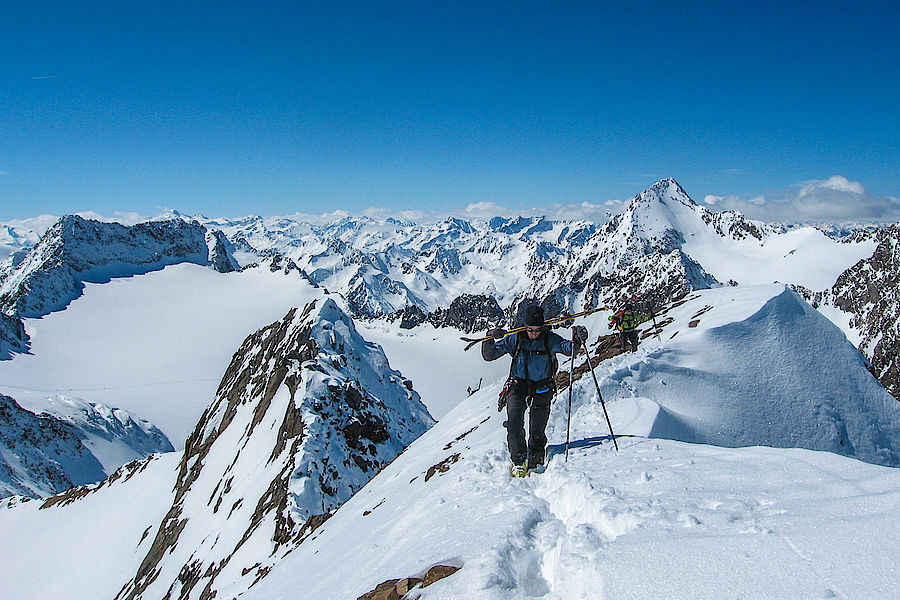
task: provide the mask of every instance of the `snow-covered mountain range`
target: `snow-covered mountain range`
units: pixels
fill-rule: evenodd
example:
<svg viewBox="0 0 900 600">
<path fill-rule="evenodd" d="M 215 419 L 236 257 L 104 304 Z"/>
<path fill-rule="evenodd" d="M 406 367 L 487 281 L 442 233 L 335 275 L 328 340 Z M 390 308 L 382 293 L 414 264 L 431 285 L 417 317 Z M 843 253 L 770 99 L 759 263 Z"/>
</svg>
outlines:
<svg viewBox="0 0 900 600">
<path fill-rule="evenodd" d="M 532 218 L 444 221 L 429 225 L 391 219 L 348 218 L 323 226 L 288 218 L 209 219 L 172 213 L 131 227 L 64 216 L 33 243 L 20 233 L 0 273 L 2 432 L 8 499 L 0 505 L 0 565 L 15 565 L 0 585 L 4 597 L 51 598 L 64 590 L 87 590 L 85 598 L 283 598 L 344 598 L 414 586 L 407 598 L 629 597 L 628 580 L 654 581 L 639 598 L 679 593 L 719 598 L 725 591 L 773 597 L 851 597 L 856 586 L 889 598 L 900 590 L 893 581 L 873 581 L 900 496 L 900 404 L 884 389 L 898 390 L 897 227 L 846 231 L 781 227 L 699 207 L 675 181 L 667 178 L 635 197 L 624 212 L 603 225 Z M 523 304 L 538 300 L 551 316 L 585 308 L 608 306 L 588 318 L 598 389 L 582 356 L 574 372 L 571 453 L 564 455 L 566 388 L 560 391 L 550 419 L 551 461 L 541 481 L 509 482 L 505 474 L 505 432 L 494 406 L 506 370 L 462 351 L 459 334 L 515 322 Z M 606 318 L 623 300 L 637 296 L 655 315 L 639 353 L 611 353 Z M 816 518 L 833 526 L 824 543 L 848 546 L 849 534 L 832 502 L 870 517 L 852 523 L 876 544 L 821 557 Z M 707 557 L 718 579 L 671 554 L 683 542 Z M 750 543 L 743 579 L 724 575 L 733 551 Z M 623 452 L 611 450 L 598 398 L 603 392 Z M 59 566 L 63 584 L 28 575 L 47 561 Z M 650 564 L 637 558 L 653 547 L 668 549 L 664 563 Z M 620 578 L 608 572 L 605 552 L 615 556 L 629 571 Z M 811 569 L 792 575 L 789 558 L 804 557 Z M 748 574 L 764 565 L 775 575 L 763 583 Z M 770 470 L 781 474 L 780 484 L 765 484 Z M 803 483 L 799 493 L 787 490 L 793 478 Z M 91 532 L 89 521 L 111 526 Z M 773 555 L 786 564 L 764 564 Z"/>
<path fill-rule="evenodd" d="M 286 219 L 247 218 L 239 221 L 196 219 L 210 228 L 221 230 L 242 252 L 244 261 L 267 255 L 286 256 L 316 282 L 345 298 L 353 318 L 399 320 L 409 328 L 427 320 L 436 326 L 451 325 L 467 331 L 483 329 L 488 321 L 496 323 L 501 311 L 511 323 L 524 302 L 538 300 L 551 315 L 617 303 L 640 294 L 659 306 L 687 292 L 723 284 L 763 284 L 775 281 L 791 284 L 811 299 L 817 294 L 831 299 L 839 313 L 826 311 L 851 339 L 867 340 L 861 347 L 888 389 L 900 389 L 896 359 L 900 335 L 896 310 L 900 264 L 896 251 L 897 227 L 867 228 L 836 238 L 815 227 L 788 228 L 747 219 L 733 211 L 715 213 L 695 203 L 674 179 L 664 179 L 632 199 L 626 211 L 601 226 L 586 222 L 551 221 L 544 218 L 493 219 L 473 222 L 452 218 L 430 226 L 390 219 L 347 218 L 323 227 Z M 848 300 L 833 301 L 862 294 L 872 301 L 855 305 Z M 861 282 L 862 270 L 884 286 Z M 847 232 L 833 227 L 832 234 Z"/>
</svg>

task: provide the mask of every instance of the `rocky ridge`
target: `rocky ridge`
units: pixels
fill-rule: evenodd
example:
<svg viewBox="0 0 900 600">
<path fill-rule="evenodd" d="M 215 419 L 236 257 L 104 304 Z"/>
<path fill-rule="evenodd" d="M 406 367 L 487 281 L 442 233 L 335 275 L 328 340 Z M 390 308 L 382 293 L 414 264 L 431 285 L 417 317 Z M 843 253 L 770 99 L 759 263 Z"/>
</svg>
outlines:
<svg viewBox="0 0 900 600">
<path fill-rule="evenodd" d="M 833 306 L 850 315 L 849 327 L 860 334 L 859 349 L 873 365 L 873 373 L 891 394 L 900 400 L 900 295 L 900 249 L 897 244 L 900 237 L 900 225 L 893 225 L 876 231 L 875 238 L 877 245 L 872 256 L 859 262 L 841 274 L 831 289 L 816 293 L 809 290 L 800 290 L 802 294 L 816 306 L 823 304 Z"/>
<path fill-rule="evenodd" d="M 61 397 L 53 399 L 54 410 L 35 413 L 23 408 L 11 397 L 0 395 L 0 497 L 15 495 L 31 498 L 45 498 L 79 485 L 97 482 L 113 472 L 124 462 L 142 458 L 157 452 L 169 452 L 174 449 L 165 435 L 149 422 L 134 419 L 127 411 L 111 408 L 99 403 L 88 403 Z"/>
<path fill-rule="evenodd" d="M 136 275 L 164 268 L 168 265 L 186 262 L 211 266 L 225 273 L 238 267 L 230 255 L 227 240 L 220 232 L 209 232 L 200 224 L 179 219 L 151 221 L 128 227 L 115 223 L 104 223 L 70 215 L 63 217 L 47 230 L 38 243 L 27 251 L 21 250 L 10 256 L 0 269 L 0 312 L 5 315 L 0 332 L 5 352 L 24 350 L 28 340 L 20 326 L 22 318 L 38 317 L 64 308 L 82 293 L 85 282 L 104 283 L 115 277 Z"/>
<path fill-rule="evenodd" d="M 175 489 L 175 498 L 169 512 L 142 550 L 147 554 L 135 575 L 123 588 L 118 598 L 212 598 L 218 594 L 235 595 L 265 576 L 271 566 L 305 539 L 354 493 L 433 423 L 409 381 L 390 368 L 380 347 L 362 340 L 350 319 L 329 299 L 316 301 L 248 337 L 224 375 L 215 398 L 187 442 Z"/>
</svg>

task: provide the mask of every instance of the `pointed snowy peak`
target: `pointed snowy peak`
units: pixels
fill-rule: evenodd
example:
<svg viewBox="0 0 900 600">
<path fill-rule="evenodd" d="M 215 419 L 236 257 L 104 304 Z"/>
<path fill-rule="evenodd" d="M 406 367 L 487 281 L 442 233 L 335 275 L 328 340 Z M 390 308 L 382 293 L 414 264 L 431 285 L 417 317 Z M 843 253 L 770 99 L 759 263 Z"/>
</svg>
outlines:
<svg viewBox="0 0 900 600">
<path fill-rule="evenodd" d="M 635 197 L 632 201 L 633 204 L 640 203 L 647 203 L 655 201 L 660 202 L 664 204 L 668 201 L 675 201 L 688 206 L 698 206 L 676 180 L 672 178 L 667 178 L 658 181 L 652 186 Z"/>
<path fill-rule="evenodd" d="M 264 576 L 275 562 L 300 543 L 382 468 L 434 423 L 409 381 L 390 367 L 381 347 L 365 341 L 333 300 L 325 299 L 309 303 L 303 310 L 293 309 L 281 320 L 250 335 L 234 356 L 221 382 L 216 397 L 188 439 L 177 482 L 174 501 L 134 578 L 125 587 L 119 598 L 212 597 L 218 589 L 231 598 Z"/>
<path fill-rule="evenodd" d="M 670 252 L 681 245 L 684 241 L 683 231 L 696 229 L 702 209 L 694 202 L 674 179 L 665 179 L 658 182 L 631 200 L 626 211 L 615 221 L 620 243 L 638 243 L 651 251 Z"/>
</svg>

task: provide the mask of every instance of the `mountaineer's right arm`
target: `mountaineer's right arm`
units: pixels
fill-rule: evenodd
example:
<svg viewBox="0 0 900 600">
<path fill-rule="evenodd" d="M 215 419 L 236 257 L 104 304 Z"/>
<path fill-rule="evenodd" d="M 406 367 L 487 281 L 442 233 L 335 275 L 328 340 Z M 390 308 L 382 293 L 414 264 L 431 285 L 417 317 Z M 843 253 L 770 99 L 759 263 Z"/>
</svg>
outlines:
<svg viewBox="0 0 900 600">
<path fill-rule="evenodd" d="M 506 335 L 506 330 L 499 328 L 495 328 L 487 331 L 486 336 L 489 336 L 493 339 L 483 340 L 481 347 L 482 358 L 487 361 L 493 361 L 508 353 L 511 353 L 514 347 L 515 339 L 516 335 Z"/>
</svg>

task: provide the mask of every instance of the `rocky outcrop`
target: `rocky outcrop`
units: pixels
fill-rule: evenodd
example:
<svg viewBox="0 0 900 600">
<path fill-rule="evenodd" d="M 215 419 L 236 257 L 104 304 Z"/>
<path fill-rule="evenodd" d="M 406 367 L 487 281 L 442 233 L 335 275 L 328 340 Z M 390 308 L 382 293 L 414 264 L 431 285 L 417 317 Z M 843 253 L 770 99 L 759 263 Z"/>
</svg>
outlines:
<svg viewBox="0 0 900 600">
<path fill-rule="evenodd" d="M 237 271 L 240 267 L 233 256 L 234 246 L 229 243 L 227 238 L 220 230 L 207 231 L 208 260 L 211 267 L 218 272 L 223 273 Z"/>
<path fill-rule="evenodd" d="M 75 428 L 49 415 L 37 415 L 22 408 L 13 398 L 0 394 L 0 497 L 19 495 L 35 498 L 46 497 L 66 490 L 74 486 L 99 481 L 105 477 L 102 465 L 82 443 Z"/>
<path fill-rule="evenodd" d="M 388 320 L 395 321 L 399 321 L 399 327 L 402 329 L 411 329 L 423 323 L 428 320 L 428 315 L 419 306 L 407 306 L 390 316 Z"/>
<path fill-rule="evenodd" d="M 177 480 L 174 501 L 140 567 L 118 598 L 212 598 L 225 586 L 234 595 L 266 576 L 271 566 L 305 539 L 362 486 L 433 423 L 417 394 L 398 372 L 391 370 L 380 347 L 362 340 L 351 321 L 330 299 L 316 301 L 248 337 L 234 356 L 220 384 L 216 397 L 187 441 Z"/>
<path fill-rule="evenodd" d="M 852 315 L 850 325 L 862 334 L 859 348 L 872 364 L 877 378 L 894 397 L 900 399 L 900 320 L 900 240 L 900 226 L 895 225 L 879 231 L 876 236 L 877 246 L 873 255 L 868 259 L 861 261 L 840 276 L 831 291 L 834 304 L 842 310 Z"/>
<path fill-rule="evenodd" d="M 25 351 L 28 343 L 28 338 L 21 320 L 13 316 L 0 312 L 0 360 L 6 359 L 10 357 L 12 353 Z"/>
<path fill-rule="evenodd" d="M 463 294 L 452 301 L 448 309 L 438 309 L 429 316 L 428 321 L 436 327 L 453 327 L 468 332 L 484 330 L 502 323 L 504 319 L 504 314 L 497 301 L 492 296 Z"/>
<path fill-rule="evenodd" d="M 419 597 L 419 590 L 423 589 L 440 580 L 450 576 L 459 571 L 460 567 L 452 565 L 435 565 L 422 575 L 388 580 L 378 585 L 372 590 L 361 596 L 356 600 L 411 600 Z"/>
</svg>

